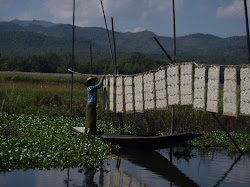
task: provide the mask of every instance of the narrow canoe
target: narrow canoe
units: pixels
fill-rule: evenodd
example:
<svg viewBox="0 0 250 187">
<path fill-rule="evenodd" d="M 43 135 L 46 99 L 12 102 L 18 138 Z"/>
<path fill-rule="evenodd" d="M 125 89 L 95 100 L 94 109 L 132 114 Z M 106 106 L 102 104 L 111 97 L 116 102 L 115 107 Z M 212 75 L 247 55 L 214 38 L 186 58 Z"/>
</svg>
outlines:
<svg viewBox="0 0 250 187">
<path fill-rule="evenodd" d="M 147 150 L 152 150 L 164 148 L 182 144 L 188 141 L 189 140 L 196 138 L 203 135 L 203 134 L 183 133 L 176 134 L 172 135 L 158 136 L 136 136 L 120 135 L 106 132 L 101 136 L 105 139 L 113 144 L 118 144 L 125 147 L 140 149 Z"/>
<path fill-rule="evenodd" d="M 152 150 L 164 148 L 179 145 L 184 143 L 188 141 L 189 140 L 196 138 L 203 135 L 203 133 L 198 134 L 188 133 L 180 133 L 172 135 L 158 136 L 138 136 L 124 135 L 114 134 L 106 132 L 98 132 L 99 135 L 105 140 L 112 143 L 113 144 L 118 144 L 125 147 L 132 148 L 147 150 Z M 73 130 L 77 132 L 84 133 L 84 127 L 73 127 Z"/>
</svg>

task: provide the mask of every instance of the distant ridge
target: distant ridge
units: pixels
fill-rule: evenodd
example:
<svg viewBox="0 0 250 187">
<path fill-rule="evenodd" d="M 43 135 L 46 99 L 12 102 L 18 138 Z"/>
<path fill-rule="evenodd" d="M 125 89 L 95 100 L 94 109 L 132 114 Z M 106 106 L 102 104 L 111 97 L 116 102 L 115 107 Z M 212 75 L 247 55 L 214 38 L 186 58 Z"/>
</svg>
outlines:
<svg viewBox="0 0 250 187">
<path fill-rule="evenodd" d="M 15 19 L 9 22 L 11 22 L 17 24 L 21 26 L 37 25 L 39 25 L 45 27 L 49 27 L 55 25 L 54 23 L 46 21 L 40 20 L 25 21 L 17 20 L 19 19 Z"/>
<path fill-rule="evenodd" d="M 72 25 L 68 24 L 55 24 L 47 21 L 39 20 L 27 21 L 13 20 L 9 22 L 0 22 L 0 52 L 2 56 L 29 55 L 45 53 L 48 51 L 58 53 L 70 52 L 72 36 Z M 227 56 L 232 56 L 236 57 L 247 58 L 247 52 L 245 36 L 234 36 L 226 38 L 222 38 L 209 34 L 196 33 L 184 36 L 177 37 L 177 55 L 200 56 L 216 56 L 220 57 Z M 119 32 L 115 33 L 117 49 L 117 53 L 123 53 L 140 52 L 146 54 L 163 54 L 161 50 L 152 37 L 157 37 L 167 51 L 171 54 L 173 53 L 173 37 L 159 36 L 150 31 L 142 31 L 137 33 L 127 32 L 123 33 Z M 91 43 L 96 55 L 105 54 L 108 56 L 109 52 L 105 29 L 98 27 L 75 27 L 76 55 L 84 55 L 85 53 L 89 54 L 89 44 Z"/>
</svg>

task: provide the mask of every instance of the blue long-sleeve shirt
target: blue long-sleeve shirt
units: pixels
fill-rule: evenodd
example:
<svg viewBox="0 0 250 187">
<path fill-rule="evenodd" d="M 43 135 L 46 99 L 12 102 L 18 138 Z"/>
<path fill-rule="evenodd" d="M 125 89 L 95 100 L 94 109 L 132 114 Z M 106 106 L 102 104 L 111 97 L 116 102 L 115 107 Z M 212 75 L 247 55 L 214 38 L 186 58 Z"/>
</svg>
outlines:
<svg viewBox="0 0 250 187">
<path fill-rule="evenodd" d="M 97 90 L 101 88 L 103 84 L 102 81 L 99 81 L 99 83 L 95 85 L 91 86 L 88 86 L 87 88 L 88 102 L 88 103 L 93 102 L 95 102 L 96 104 L 97 100 Z"/>
</svg>

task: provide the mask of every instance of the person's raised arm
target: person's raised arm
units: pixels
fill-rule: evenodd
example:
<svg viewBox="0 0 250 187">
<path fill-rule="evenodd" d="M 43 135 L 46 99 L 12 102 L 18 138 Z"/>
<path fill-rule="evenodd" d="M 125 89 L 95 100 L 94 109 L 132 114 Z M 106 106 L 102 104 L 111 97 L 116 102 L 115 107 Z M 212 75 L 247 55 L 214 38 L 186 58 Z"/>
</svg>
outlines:
<svg viewBox="0 0 250 187">
<path fill-rule="evenodd" d="M 97 84 L 93 86 L 89 87 L 89 89 L 98 89 L 102 87 L 103 85 L 103 80 L 105 79 L 105 75 L 104 74 L 101 78 L 101 79 L 98 84 Z"/>
<path fill-rule="evenodd" d="M 102 83 L 105 78 L 105 75 L 102 75 L 101 79 Z"/>
</svg>

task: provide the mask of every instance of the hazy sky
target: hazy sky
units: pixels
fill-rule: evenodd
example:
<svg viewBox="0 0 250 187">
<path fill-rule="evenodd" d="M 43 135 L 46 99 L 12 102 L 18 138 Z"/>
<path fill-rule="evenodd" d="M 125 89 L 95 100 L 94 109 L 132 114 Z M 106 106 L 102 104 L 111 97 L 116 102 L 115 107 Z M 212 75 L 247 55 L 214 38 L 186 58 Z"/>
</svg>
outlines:
<svg viewBox="0 0 250 187">
<path fill-rule="evenodd" d="M 211 34 L 223 37 L 226 37 L 236 35 L 245 35 L 246 31 L 245 25 L 244 8 L 244 0 L 175 0 L 176 14 L 176 30 L 177 36 L 181 36 L 189 34 L 198 33 Z M 129 31 L 134 32 L 145 30 L 153 31 L 155 34 L 166 36 L 173 36 L 173 31 L 172 22 L 173 18 L 172 13 L 172 0 L 103 0 L 105 10 L 109 28 L 111 29 L 110 19 L 113 17 L 116 31 L 125 32 Z M 0 0 L 0 21 L 8 21 L 13 19 L 28 20 L 44 20 L 56 23 L 63 23 L 72 24 L 72 14 L 73 0 Z M 82 27 L 93 27 L 91 26 L 105 27 L 101 7 L 100 0 L 76 0 L 76 13 L 75 24 Z M 248 4 L 248 11 L 250 15 L 250 0 L 247 0 Z"/>
</svg>

